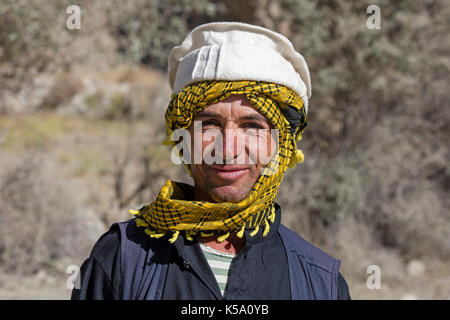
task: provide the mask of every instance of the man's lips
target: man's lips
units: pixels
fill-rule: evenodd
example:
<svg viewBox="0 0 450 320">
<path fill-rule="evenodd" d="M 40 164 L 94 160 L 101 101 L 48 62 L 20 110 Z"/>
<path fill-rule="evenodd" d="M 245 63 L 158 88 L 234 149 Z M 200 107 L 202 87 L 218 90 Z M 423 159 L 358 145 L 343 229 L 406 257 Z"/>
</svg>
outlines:
<svg viewBox="0 0 450 320">
<path fill-rule="evenodd" d="M 249 170 L 249 168 L 244 166 L 228 165 L 221 166 L 215 165 L 211 165 L 209 166 L 216 174 L 216 175 L 225 180 L 235 180 L 241 177 L 246 174 Z"/>
</svg>

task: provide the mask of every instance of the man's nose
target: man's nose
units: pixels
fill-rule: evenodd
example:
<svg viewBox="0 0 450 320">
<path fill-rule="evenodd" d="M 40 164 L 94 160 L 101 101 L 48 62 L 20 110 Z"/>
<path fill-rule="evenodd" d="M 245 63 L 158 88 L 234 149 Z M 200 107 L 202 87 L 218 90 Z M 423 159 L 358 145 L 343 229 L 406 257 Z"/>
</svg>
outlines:
<svg viewBox="0 0 450 320">
<path fill-rule="evenodd" d="M 225 128 L 223 131 L 223 144 L 222 149 L 223 163 L 228 163 L 234 159 L 238 158 L 241 154 L 245 146 L 245 137 L 242 131 L 237 128 Z"/>
</svg>

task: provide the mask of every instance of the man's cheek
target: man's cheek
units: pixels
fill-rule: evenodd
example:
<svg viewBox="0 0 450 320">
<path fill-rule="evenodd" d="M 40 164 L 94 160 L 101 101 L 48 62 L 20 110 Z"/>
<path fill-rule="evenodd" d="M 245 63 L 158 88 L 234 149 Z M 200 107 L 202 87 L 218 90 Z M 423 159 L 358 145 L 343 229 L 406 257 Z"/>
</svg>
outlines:
<svg viewBox="0 0 450 320">
<path fill-rule="evenodd" d="M 254 144 L 250 143 L 248 146 L 248 151 L 247 158 L 248 164 L 253 164 L 257 165 L 259 161 L 258 157 L 259 149 L 258 143 L 257 145 L 256 143 Z"/>
<path fill-rule="evenodd" d="M 194 131 L 191 135 L 192 139 L 191 140 L 191 150 L 193 150 L 193 152 L 191 152 L 191 163 L 197 165 L 201 164 L 203 160 L 203 154 L 204 154 L 203 150 L 208 146 L 209 142 L 205 141 L 202 140 L 203 136 L 201 133 Z"/>
<path fill-rule="evenodd" d="M 260 135 L 256 137 L 251 138 L 249 144 L 248 143 L 249 149 L 249 155 L 253 162 L 262 165 L 266 165 L 270 161 L 276 150 L 276 146 L 274 140 L 269 137 Z"/>
</svg>

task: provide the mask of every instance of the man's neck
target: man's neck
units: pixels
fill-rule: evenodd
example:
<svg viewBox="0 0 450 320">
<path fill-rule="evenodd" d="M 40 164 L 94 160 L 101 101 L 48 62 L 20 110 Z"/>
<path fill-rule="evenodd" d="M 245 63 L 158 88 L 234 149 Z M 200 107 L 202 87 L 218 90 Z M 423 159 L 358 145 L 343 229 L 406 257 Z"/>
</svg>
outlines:
<svg viewBox="0 0 450 320">
<path fill-rule="evenodd" d="M 217 236 L 203 237 L 198 237 L 198 241 L 214 249 L 222 252 L 229 253 L 238 254 L 245 245 L 246 241 L 244 237 L 241 238 L 237 237 L 236 233 L 232 233 L 229 237 L 222 242 L 219 242 L 216 240 Z"/>
</svg>

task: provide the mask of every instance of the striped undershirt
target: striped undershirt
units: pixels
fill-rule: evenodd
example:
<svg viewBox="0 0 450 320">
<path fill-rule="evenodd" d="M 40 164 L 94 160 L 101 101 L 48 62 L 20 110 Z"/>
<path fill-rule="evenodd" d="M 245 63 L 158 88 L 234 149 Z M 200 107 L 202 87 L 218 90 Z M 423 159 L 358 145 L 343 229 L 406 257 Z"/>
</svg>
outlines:
<svg viewBox="0 0 450 320">
<path fill-rule="evenodd" d="M 200 246 L 213 272 L 223 297 L 225 290 L 227 282 L 228 274 L 231 262 L 235 256 L 235 254 L 229 253 L 225 253 L 214 249 L 204 244 L 200 243 Z"/>
</svg>

